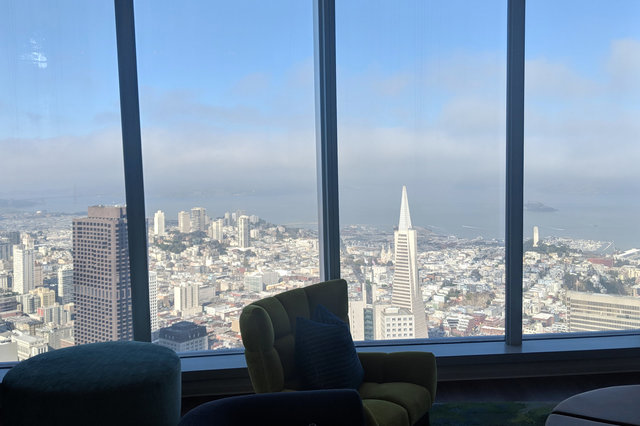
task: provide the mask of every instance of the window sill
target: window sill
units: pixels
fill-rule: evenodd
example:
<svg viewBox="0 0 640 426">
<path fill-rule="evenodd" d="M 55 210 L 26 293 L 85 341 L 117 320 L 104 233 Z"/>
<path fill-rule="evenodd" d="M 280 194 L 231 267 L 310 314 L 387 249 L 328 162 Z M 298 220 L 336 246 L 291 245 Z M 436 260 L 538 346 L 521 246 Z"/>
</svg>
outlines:
<svg viewBox="0 0 640 426">
<path fill-rule="evenodd" d="M 417 342 L 413 341 L 357 342 L 358 352 L 430 351 L 437 356 L 439 381 L 494 379 L 622 372 L 640 371 L 640 335 L 615 333 L 596 335 L 560 335 L 526 336 L 521 347 L 507 346 L 501 338 L 490 337 L 456 339 L 442 339 Z M 230 395 L 253 392 L 241 349 L 214 353 L 207 351 L 181 354 L 183 378 L 183 396 L 216 395 Z M 0 379 L 5 373 L 14 363 L 4 363 L 0 368 Z"/>
</svg>

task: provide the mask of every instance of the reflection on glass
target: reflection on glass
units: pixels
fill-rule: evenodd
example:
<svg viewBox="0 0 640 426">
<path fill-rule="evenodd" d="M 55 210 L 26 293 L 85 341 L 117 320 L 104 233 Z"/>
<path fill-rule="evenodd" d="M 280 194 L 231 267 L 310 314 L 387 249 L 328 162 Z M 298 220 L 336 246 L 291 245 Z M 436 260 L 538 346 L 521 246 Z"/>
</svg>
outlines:
<svg viewBox="0 0 640 426">
<path fill-rule="evenodd" d="M 80 2 L 8 1 L 0 3 L 0 162 L 0 352 L 0 361 L 22 360 L 43 352 L 84 343 L 131 338 L 131 312 L 127 255 L 117 257 L 114 252 L 126 243 L 126 218 L 89 217 L 88 213 L 112 209 L 124 212 L 113 205 L 124 203 L 124 187 L 113 1 Z M 113 207 L 94 208 L 95 204 Z M 115 231 L 107 236 L 106 229 Z"/>
<path fill-rule="evenodd" d="M 145 171 L 146 207 L 149 217 L 150 296 L 153 340 L 177 351 L 235 348 L 241 347 L 238 320 L 242 307 L 254 300 L 318 281 L 318 249 L 316 193 L 313 64 L 313 27 L 311 3 L 294 0 L 274 3 L 246 1 L 205 1 L 176 4 L 172 1 L 136 1 L 136 14 L 143 150 Z"/>
<path fill-rule="evenodd" d="M 640 111 L 640 33 L 637 24 L 640 13 L 640 4 L 633 1 L 608 2 L 604 1 L 564 2 L 539 1 L 527 3 L 526 63 L 525 78 L 525 203 L 523 332 L 528 334 L 640 329 L 640 299 L 638 295 L 640 271 L 640 234 L 638 224 L 640 213 L 640 170 L 637 166 L 640 156 Z"/>
<path fill-rule="evenodd" d="M 504 201 L 506 1 L 468 2 L 410 1 L 406 2 L 338 2 L 336 6 L 337 79 L 340 192 L 341 254 L 342 276 L 349 282 L 351 327 L 355 340 L 393 339 L 504 334 Z"/>
</svg>

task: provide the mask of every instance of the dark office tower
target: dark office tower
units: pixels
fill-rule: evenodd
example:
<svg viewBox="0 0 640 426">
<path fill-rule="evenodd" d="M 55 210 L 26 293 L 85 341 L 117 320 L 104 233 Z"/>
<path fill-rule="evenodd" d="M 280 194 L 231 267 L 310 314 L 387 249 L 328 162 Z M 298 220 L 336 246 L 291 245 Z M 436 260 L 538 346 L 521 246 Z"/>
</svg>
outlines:
<svg viewBox="0 0 640 426">
<path fill-rule="evenodd" d="M 128 249 L 126 208 L 122 207 L 93 206 L 88 208 L 88 217 L 73 219 L 73 281 L 76 315 L 74 325 L 74 336 L 76 345 L 104 341 L 131 340 L 133 336 L 131 304 L 130 275 Z"/>
<path fill-rule="evenodd" d="M 0 260 L 8 260 L 11 258 L 12 252 L 12 246 L 9 241 L 0 240 Z"/>
<path fill-rule="evenodd" d="M 19 231 L 9 231 L 8 234 L 9 242 L 13 245 L 17 245 L 21 243 L 21 235 Z"/>
</svg>

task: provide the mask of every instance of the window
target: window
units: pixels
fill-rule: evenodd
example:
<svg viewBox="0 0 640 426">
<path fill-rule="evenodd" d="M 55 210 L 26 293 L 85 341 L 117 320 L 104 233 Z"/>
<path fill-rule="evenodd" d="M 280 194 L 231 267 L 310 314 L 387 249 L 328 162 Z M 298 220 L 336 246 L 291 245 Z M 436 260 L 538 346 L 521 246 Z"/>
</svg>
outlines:
<svg viewBox="0 0 640 426">
<path fill-rule="evenodd" d="M 531 334 L 544 333 L 624 330 L 640 328 L 638 289 L 640 282 L 640 229 L 637 222 L 640 212 L 638 197 L 640 174 L 637 164 L 640 156 L 637 140 L 640 135 L 640 32 L 637 24 L 640 17 L 640 6 L 637 2 L 623 1 L 613 4 L 601 1 L 575 2 L 556 2 L 540 1 L 527 4 L 525 138 L 525 187 L 523 299 L 523 332 Z"/>
<path fill-rule="evenodd" d="M 142 131 L 147 210 L 149 218 L 149 263 L 153 338 L 164 344 L 168 334 L 196 327 L 206 328 L 207 340 L 196 334 L 199 345 L 182 345 L 182 350 L 224 349 L 241 347 L 238 319 L 244 305 L 263 297 L 318 281 L 318 235 L 315 159 L 312 3 L 294 0 L 274 3 L 207 1 L 184 3 L 148 1 L 136 2 Z"/>
<path fill-rule="evenodd" d="M 383 339 L 377 319 L 365 328 L 365 311 L 371 310 L 376 319 L 388 305 L 403 307 L 415 316 L 415 338 L 504 334 L 504 132 L 506 44 L 506 2 L 443 2 L 437 1 L 377 2 L 361 1 L 336 3 L 336 24 L 338 131 L 341 241 L 341 274 L 350 284 L 352 334 L 359 340 Z"/>
<path fill-rule="evenodd" d="M 109 1 L 83 2 L 10 1 L 0 4 L 0 91 L 3 95 L 0 101 L 0 275 L 0 291 L 3 333 L 0 341 L 2 361 L 21 360 L 38 353 L 88 341 L 100 341 L 133 337 L 129 335 L 105 333 L 94 313 L 98 303 L 89 295 L 96 294 L 99 281 L 113 270 L 100 256 L 106 252 L 91 243 L 97 235 L 105 235 L 102 226 L 113 227 L 112 220 L 87 218 L 88 206 L 124 204 L 124 186 L 113 3 Z M 117 285 L 129 286 L 128 272 Z M 130 316 L 122 315 L 117 319 L 124 323 L 130 322 Z M 128 305 L 131 299 L 123 298 L 118 303 Z M 126 250 L 121 257 L 128 261 Z"/>
</svg>

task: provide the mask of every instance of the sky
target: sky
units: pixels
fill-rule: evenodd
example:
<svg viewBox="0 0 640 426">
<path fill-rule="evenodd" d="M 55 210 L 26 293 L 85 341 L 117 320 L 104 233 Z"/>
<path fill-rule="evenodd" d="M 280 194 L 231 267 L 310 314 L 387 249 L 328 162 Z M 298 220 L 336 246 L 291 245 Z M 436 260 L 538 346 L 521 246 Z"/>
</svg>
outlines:
<svg viewBox="0 0 640 426">
<path fill-rule="evenodd" d="M 444 1 L 338 1 L 336 8 L 338 128 L 341 224 L 367 223 L 391 227 L 397 222 L 402 184 L 407 186 L 414 224 L 445 233 L 467 236 L 503 237 L 504 224 L 506 25 L 506 0 Z M 134 1 L 147 215 L 162 208 L 170 219 L 180 211 L 203 205 L 213 217 L 241 208 L 277 223 L 313 223 L 317 222 L 312 1 Z M 537 224 L 544 233 L 617 241 L 620 246 L 640 246 L 640 167 L 640 2 L 631 0 L 605 1 L 527 1 L 525 86 L 525 202 L 535 200 L 558 210 L 525 213 L 525 229 Z M 2 1 L 0 11 L 0 199 L 36 199 L 36 209 L 79 211 L 94 203 L 123 203 L 124 193 L 113 1 Z"/>
</svg>

